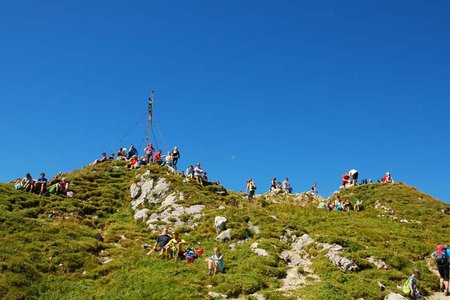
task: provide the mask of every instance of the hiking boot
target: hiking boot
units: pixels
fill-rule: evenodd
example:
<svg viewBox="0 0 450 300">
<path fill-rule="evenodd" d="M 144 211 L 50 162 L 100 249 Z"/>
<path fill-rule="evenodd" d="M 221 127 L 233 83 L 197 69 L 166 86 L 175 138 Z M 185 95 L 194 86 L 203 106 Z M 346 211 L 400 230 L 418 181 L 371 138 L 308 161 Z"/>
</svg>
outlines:
<svg viewBox="0 0 450 300">
<path fill-rule="evenodd" d="M 439 290 L 442 294 L 444 291 L 444 286 L 442 285 L 440 285 Z"/>
</svg>

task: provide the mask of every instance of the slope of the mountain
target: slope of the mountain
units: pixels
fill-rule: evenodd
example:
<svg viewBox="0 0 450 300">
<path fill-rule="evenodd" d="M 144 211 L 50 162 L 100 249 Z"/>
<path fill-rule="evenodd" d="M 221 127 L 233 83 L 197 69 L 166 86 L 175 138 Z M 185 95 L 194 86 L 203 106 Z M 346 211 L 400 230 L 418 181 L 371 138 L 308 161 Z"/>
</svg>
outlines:
<svg viewBox="0 0 450 300">
<path fill-rule="evenodd" d="M 40 196 L 14 190 L 12 184 L 0 184 L 0 295 L 6 299 L 206 299 L 215 297 L 269 299 L 381 299 L 390 292 L 400 293 L 399 287 L 414 268 L 422 270 L 419 286 L 424 295 L 433 294 L 439 279 L 432 271 L 433 264 L 429 257 L 436 244 L 449 242 L 448 226 L 450 206 L 404 184 L 370 184 L 347 189 L 340 192 L 341 199 L 364 200 L 365 209 L 361 211 L 340 212 L 317 208 L 317 199 L 306 195 L 258 195 L 256 203 L 250 205 L 243 194 L 230 191 L 224 193 L 222 187 L 215 185 L 203 187 L 157 166 L 152 165 L 136 171 L 126 169 L 122 162 L 109 162 L 77 170 L 67 175 L 75 196 L 71 198 L 56 196 Z M 163 259 L 155 255 L 148 256 L 140 245 L 153 242 L 163 225 L 176 229 L 191 246 L 204 248 L 205 254 L 193 263 Z M 204 258 L 212 253 L 212 248 L 217 245 L 221 248 L 225 258 L 225 273 L 208 277 Z M 219 233 L 214 226 L 216 216 L 226 217 L 230 237 L 221 242 L 215 240 Z"/>
</svg>

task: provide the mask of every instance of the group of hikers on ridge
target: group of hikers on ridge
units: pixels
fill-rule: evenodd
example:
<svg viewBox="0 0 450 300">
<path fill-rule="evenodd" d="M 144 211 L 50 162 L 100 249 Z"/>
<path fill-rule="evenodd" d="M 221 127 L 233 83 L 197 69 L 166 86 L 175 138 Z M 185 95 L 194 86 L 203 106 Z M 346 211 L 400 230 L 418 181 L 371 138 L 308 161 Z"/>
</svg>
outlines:
<svg viewBox="0 0 450 300">
<path fill-rule="evenodd" d="M 41 173 L 38 179 L 33 179 L 30 173 L 27 173 L 23 179 L 17 179 L 14 183 L 14 188 L 17 190 L 22 190 L 27 192 L 34 193 L 41 195 L 52 194 L 58 194 L 71 196 L 71 192 L 69 192 L 69 183 L 62 173 L 55 175 L 49 182 L 45 176 L 45 173 Z"/>
<path fill-rule="evenodd" d="M 162 233 L 157 238 L 155 242 L 151 247 L 147 244 L 142 245 L 144 249 L 150 249 L 147 255 L 150 255 L 155 252 L 158 252 L 160 257 L 167 258 L 172 258 L 180 260 L 185 260 L 189 263 L 192 263 L 203 254 L 203 248 L 194 249 L 188 245 L 184 251 L 183 246 L 189 244 L 184 239 L 180 238 L 178 232 L 174 231 L 173 236 L 169 236 L 169 228 L 164 226 Z M 218 247 L 213 247 L 213 254 L 205 259 L 208 267 L 208 275 L 213 275 L 224 272 L 224 265 L 223 256 Z"/>
<path fill-rule="evenodd" d="M 344 173 L 342 177 L 340 189 L 342 189 L 358 185 L 358 180 L 359 173 L 356 169 L 352 169 L 345 173 Z M 394 181 L 390 173 L 391 172 L 386 172 L 384 176 L 376 182 L 381 183 L 394 183 Z M 372 179 L 366 180 L 368 179 L 362 179 L 360 183 L 359 184 L 369 184 L 374 183 Z"/>
<path fill-rule="evenodd" d="M 172 169 L 179 174 L 184 176 L 189 179 L 194 179 L 202 186 L 208 181 L 207 172 L 202 169 L 199 162 L 196 166 L 190 165 L 189 166 L 184 173 L 177 171 L 177 165 L 181 155 L 178 146 L 174 146 L 173 151 L 168 151 L 166 155 L 162 155 L 162 151 L 160 148 L 156 153 L 152 144 L 150 142 L 144 150 L 145 154 L 139 157 L 138 151 L 132 143 L 129 148 L 121 148 L 120 147 L 116 157 L 113 152 L 108 158 L 105 152 L 102 153 L 101 159 L 96 160 L 90 164 L 93 165 L 101 163 L 111 160 L 123 160 L 127 161 L 127 167 L 131 169 L 137 169 L 142 166 L 152 163 L 156 163 L 162 166 L 166 166 Z"/>
<path fill-rule="evenodd" d="M 181 156 L 177 146 L 174 147 L 172 151 L 168 151 L 166 155 L 162 155 L 162 150 L 160 149 L 156 151 L 151 143 L 146 146 L 144 150 L 145 154 L 139 157 L 138 151 L 134 145 L 135 144 L 131 144 L 129 148 L 119 148 L 116 156 L 113 152 L 108 158 L 107 154 L 103 151 L 101 158 L 94 161 L 91 165 L 93 165 L 111 160 L 124 160 L 128 162 L 127 167 L 131 169 L 136 169 L 143 165 L 147 165 L 147 164 L 152 162 L 157 163 L 162 166 L 168 166 L 176 170 L 178 161 Z"/>
</svg>

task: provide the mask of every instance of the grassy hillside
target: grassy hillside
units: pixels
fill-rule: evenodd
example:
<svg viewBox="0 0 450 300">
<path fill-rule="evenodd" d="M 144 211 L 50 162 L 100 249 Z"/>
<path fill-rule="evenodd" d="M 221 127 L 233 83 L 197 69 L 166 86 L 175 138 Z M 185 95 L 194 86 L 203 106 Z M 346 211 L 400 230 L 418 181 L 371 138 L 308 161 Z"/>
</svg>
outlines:
<svg viewBox="0 0 450 300">
<path fill-rule="evenodd" d="M 216 292 L 232 297 L 258 293 L 269 299 L 357 299 L 381 299 L 390 291 L 398 292 L 398 287 L 414 267 L 420 269 L 423 275 L 418 284 L 425 295 L 433 292 L 438 279 L 429 270 L 429 255 L 437 243 L 449 243 L 448 225 L 450 221 L 449 206 L 403 184 L 374 184 L 350 188 L 341 192 L 341 199 L 363 199 L 367 208 L 361 212 L 339 212 L 316 208 L 317 203 L 300 205 L 290 197 L 279 196 L 276 203 L 264 196 L 258 196 L 259 205 L 248 205 L 243 194 L 228 191 L 228 195 L 216 194 L 217 186 L 202 187 L 195 183 L 185 183 L 181 178 L 153 165 L 137 171 L 127 170 L 121 162 L 109 162 L 101 165 L 87 167 L 67 175 L 75 195 L 74 199 L 54 195 L 45 197 L 14 190 L 11 184 L 0 184 L 0 227 L 2 238 L 0 242 L 0 295 L 6 299 L 209 299 L 208 292 Z M 226 273 L 211 277 L 207 275 L 206 263 L 201 258 L 192 264 L 147 255 L 141 244 L 153 242 L 157 234 L 149 230 L 144 223 L 135 223 L 130 205 L 130 185 L 137 180 L 136 175 L 144 173 L 148 168 L 155 179 L 165 177 L 171 184 L 171 190 L 184 193 L 183 205 L 204 204 L 205 208 L 194 229 L 188 226 L 178 228 L 184 239 L 196 247 L 205 248 L 205 255 L 210 255 L 217 235 L 213 226 L 215 216 L 221 215 L 229 220 L 228 227 L 232 232 L 232 240 L 219 244 L 225 257 Z M 335 243 L 344 247 L 342 254 L 359 265 L 360 271 L 344 273 L 331 263 L 317 244 L 311 244 L 306 249 L 314 272 L 321 280 L 307 282 L 307 286 L 287 295 L 277 289 L 281 286 L 280 279 L 286 276 L 288 266 L 278 255 L 291 246 L 279 237 L 287 234 L 299 236 L 306 232 L 318 243 Z M 389 266 L 389 270 L 379 269 L 366 260 L 369 255 L 382 260 Z M 253 253 L 249 245 L 258 241 L 258 247 L 267 250 L 269 256 L 263 257 Z M 259 235 L 249 229 L 248 221 L 262 229 Z M 387 286 L 385 292 L 379 289 L 377 281 Z M 231 242 L 236 244 L 235 250 L 228 249 Z"/>
</svg>

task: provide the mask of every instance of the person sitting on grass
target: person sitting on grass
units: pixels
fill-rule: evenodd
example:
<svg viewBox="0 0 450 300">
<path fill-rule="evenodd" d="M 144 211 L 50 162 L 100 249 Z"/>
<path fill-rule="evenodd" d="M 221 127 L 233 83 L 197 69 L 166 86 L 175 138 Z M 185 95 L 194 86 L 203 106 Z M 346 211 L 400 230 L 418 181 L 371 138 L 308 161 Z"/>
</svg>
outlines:
<svg viewBox="0 0 450 300">
<path fill-rule="evenodd" d="M 194 167 L 192 165 L 188 165 L 190 166 L 186 169 L 185 175 L 188 179 L 189 178 L 193 179 L 194 177 Z"/>
<path fill-rule="evenodd" d="M 170 151 L 169 150 L 165 156 L 165 160 L 162 162 L 161 166 L 166 166 L 174 168 L 172 167 L 174 167 L 173 162 L 172 152 Z"/>
<path fill-rule="evenodd" d="M 342 211 L 343 209 L 343 203 L 339 195 L 336 196 L 335 205 L 334 203 L 335 210 Z"/>
<path fill-rule="evenodd" d="M 351 204 L 350 199 L 347 199 L 343 205 L 343 209 L 346 211 L 350 211 L 353 207 L 352 202 Z"/>
<path fill-rule="evenodd" d="M 329 208 L 327 209 L 331 211 L 333 210 L 335 206 L 334 207 L 334 202 L 330 199 L 329 198 L 326 202 L 326 207 Z"/>
<path fill-rule="evenodd" d="M 34 189 L 34 181 L 30 173 L 27 173 L 25 177 L 22 181 L 22 185 L 24 190 L 28 192 L 32 192 Z"/>
<path fill-rule="evenodd" d="M 45 173 L 41 173 L 39 179 L 36 180 L 35 185 L 35 192 L 40 194 L 41 195 L 45 193 L 47 189 L 47 181 L 48 181 L 45 177 Z"/>
<path fill-rule="evenodd" d="M 183 252 L 182 248 L 183 244 L 186 244 L 186 241 L 180 238 L 178 232 L 175 232 L 172 239 L 166 244 L 164 248 L 164 252 L 166 255 L 170 255 L 178 259 L 181 255 L 182 257 Z"/>
<path fill-rule="evenodd" d="M 104 151 L 102 154 L 102 155 L 101 159 L 97 159 L 90 165 L 95 165 L 99 163 L 106 162 L 108 160 L 107 155 Z"/>
<path fill-rule="evenodd" d="M 137 169 L 139 166 L 138 161 L 138 157 L 135 155 L 133 155 L 130 160 L 128 164 L 127 163 L 127 168 L 133 169 Z"/>
<path fill-rule="evenodd" d="M 159 256 L 163 255 L 164 251 L 164 248 L 169 242 L 172 238 L 168 233 L 169 230 L 166 226 L 163 230 L 162 234 L 158 236 L 155 243 L 152 248 L 147 254 L 148 255 L 149 255 L 155 251 L 156 251 L 160 252 Z"/>
<path fill-rule="evenodd" d="M 109 160 L 114 160 L 115 158 L 115 153 L 111 153 L 108 159 Z"/>
<path fill-rule="evenodd" d="M 381 183 L 394 183 L 394 181 L 390 173 L 391 172 L 386 172 L 385 176 L 381 179 Z"/>
<path fill-rule="evenodd" d="M 56 186 L 56 193 L 58 194 L 67 195 L 68 190 L 69 188 L 69 184 L 66 178 L 62 178 L 61 182 L 59 182 Z"/>
<path fill-rule="evenodd" d="M 363 200 L 357 200 L 354 206 L 354 210 L 357 211 L 361 211 L 363 208 Z"/>
<path fill-rule="evenodd" d="M 161 165 L 163 161 L 162 162 L 161 155 L 162 151 L 160 148 L 155 154 L 153 157 L 153 160 L 152 161 L 157 163 Z"/>
<path fill-rule="evenodd" d="M 219 248 L 218 247 L 214 247 L 214 252 L 211 257 L 207 258 L 208 266 L 208 275 L 214 275 L 218 273 L 218 272 L 223 273 L 224 271 L 224 267 L 223 256 L 220 252 Z"/>
</svg>

